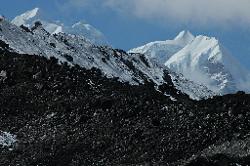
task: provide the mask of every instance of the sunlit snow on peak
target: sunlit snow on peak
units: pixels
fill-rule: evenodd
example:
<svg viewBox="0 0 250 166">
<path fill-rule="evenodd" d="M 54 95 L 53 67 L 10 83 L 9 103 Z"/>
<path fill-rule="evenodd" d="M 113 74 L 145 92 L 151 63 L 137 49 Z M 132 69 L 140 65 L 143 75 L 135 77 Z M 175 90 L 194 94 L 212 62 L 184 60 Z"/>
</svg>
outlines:
<svg viewBox="0 0 250 166">
<path fill-rule="evenodd" d="M 37 14 L 39 10 L 39 8 L 35 8 L 33 9 L 28 11 L 24 13 L 19 16 L 15 17 L 12 21 L 12 23 L 18 26 L 23 25 L 30 26 L 30 24 L 27 24 L 27 21 L 35 17 Z"/>
<path fill-rule="evenodd" d="M 143 46 L 130 50 L 132 52 L 143 53 L 150 57 L 158 60 L 158 61 L 177 73 L 181 73 L 187 78 L 197 83 L 206 85 L 209 89 L 214 91 L 214 92 L 223 94 L 232 93 L 236 92 L 240 90 L 243 91 L 250 92 L 250 76 L 249 72 L 240 63 L 215 37 L 211 37 L 203 35 L 199 35 L 195 37 L 193 34 L 188 31 L 181 31 L 175 38 L 174 40 L 158 41 L 149 43 Z"/>
<path fill-rule="evenodd" d="M 71 34 L 76 35 L 83 36 L 88 39 L 94 44 L 99 45 L 109 45 L 105 36 L 98 30 L 91 25 L 83 21 L 80 21 L 72 25 L 66 25 L 63 23 L 57 20 L 58 21 L 49 21 L 49 19 L 45 18 L 41 9 L 37 8 L 35 8 L 24 13 L 19 16 L 15 17 L 12 21 L 12 23 L 18 26 L 23 25 L 24 25 L 30 28 L 33 26 L 36 21 L 40 21 L 42 24 L 45 30 L 49 32 L 51 34 L 56 34 L 62 32 Z"/>
</svg>

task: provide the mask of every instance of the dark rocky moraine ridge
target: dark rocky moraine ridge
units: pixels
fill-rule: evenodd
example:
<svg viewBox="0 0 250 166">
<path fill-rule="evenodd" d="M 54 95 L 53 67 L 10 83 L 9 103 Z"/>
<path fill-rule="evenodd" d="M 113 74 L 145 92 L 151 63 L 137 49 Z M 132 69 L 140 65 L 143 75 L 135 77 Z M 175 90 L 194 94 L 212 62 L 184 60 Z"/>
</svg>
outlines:
<svg viewBox="0 0 250 166">
<path fill-rule="evenodd" d="M 47 59 L 41 56 L 29 55 L 21 55 L 7 51 L 8 46 L 1 43 L 0 55 L 0 111 L 0 130 L 16 135 L 16 142 L 9 146 L 0 147 L 0 165 L 28 165 L 45 166 L 56 165 L 60 166 L 67 165 L 72 166 L 85 165 L 99 166 L 114 165 L 185 165 L 194 166 L 247 165 L 250 161 L 250 96 L 241 92 L 230 95 L 215 97 L 211 99 L 199 101 L 194 101 L 181 94 L 176 97 L 177 101 L 173 101 L 168 97 L 155 90 L 151 83 L 138 86 L 132 86 L 127 83 L 118 82 L 115 78 L 111 79 L 104 77 L 98 69 L 87 70 L 78 66 L 70 66 L 66 63 L 61 64 L 54 58 Z M 168 86 L 169 90 L 176 91 L 173 86 Z"/>
</svg>

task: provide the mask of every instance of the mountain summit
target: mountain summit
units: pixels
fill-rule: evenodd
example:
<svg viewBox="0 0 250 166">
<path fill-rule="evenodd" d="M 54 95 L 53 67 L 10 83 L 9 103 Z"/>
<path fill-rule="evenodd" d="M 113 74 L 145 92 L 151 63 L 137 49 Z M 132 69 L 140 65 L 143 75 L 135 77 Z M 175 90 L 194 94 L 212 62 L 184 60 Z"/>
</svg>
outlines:
<svg viewBox="0 0 250 166">
<path fill-rule="evenodd" d="M 58 21 L 51 21 L 44 16 L 43 11 L 39 8 L 35 8 L 33 9 L 28 11 L 20 15 L 15 17 L 12 21 L 12 23 L 18 26 L 22 25 L 26 26 L 30 28 L 33 26 L 36 21 L 40 21 L 42 24 L 45 30 L 52 34 L 56 34 L 61 32 L 68 33 L 70 34 L 83 36 L 89 40 L 94 44 L 99 45 L 108 45 L 108 43 L 105 36 L 104 36 L 102 32 L 101 32 L 91 25 L 86 23 L 82 21 L 80 21 L 72 25 L 67 25 Z"/>
<path fill-rule="evenodd" d="M 193 40 L 194 40 L 195 37 L 194 36 L 191 32 L 187 31 L 183 30 L 185 31 L 182 31 L 176 36 L 174 40 L 178 42 L 179 44 L 184 46 Z"/>
<path fill-rule="evenodd" d="M 165 65 L 174 70 L 183 74 L 185 77 L 197 82 L 204 84 L 213 91 L 223 93 L 221 94 L 233 93 L 239 90 L 250 92 L 250 83 L 249 85 L 250 77 L 249 72 L 225 49 L 217 39 L 204 36 L 197 36 L 192 42 L 188 44 L 181 50 L 172 56 L 169 60 L 165 62 Z"/>
<path fill-rule="evenodd" d="M 239 91 L 243 91 L 250 92 L 250 76 L 249 71 L 242 66 L 231 54 L 216 38 L 200 35 L 195 37 L 188 31 L 181 31 L 174 40 L 169 40 L 161 42 L 153 42 L 137 48 L 131 50 L 128 52 L 145 53 L 148 57 L 158 59 L 158 62 L 166 66 L 174 71 L 178 73 L 182 73 L 185 77 L 197 83 L 203 84 L 216 93 L 224 94 L 233 93 Z"/>
<path fill-rule="evenodd" d="M 33 26 L 29 24 L 31 23 L 30 22 L 36 17 L 38 17 L 40 9 L 39 8 L 35 8 L 33 9 L 28 11 L 20 15 L 15 17 L 12 21 L 12 23 L 18 26 L 22 25 L 29 26 Z"/>
<path fill-rule="evenodd" d="M 194 36 L 188 31 L 182 31 L 172 40 L 159 41 L 151 42 L 143 46 L 129 50 L 128 52 L 135 53 L 140 53 L 148 55 L 151 59 L 152 58 L 156 59 L 159 63 L 164 64 L 171 56 L 179 51 L 186 45 L 194 39 Z"/>
<path fill-rule="evenodd" d="M 45 29 L 49 32 L 49 33 L 54 34 L 58 33 L 63 32 L 63 25 L 62 23 L 49 21 L 46 19 L 44 19 L 43 11 L 39 8 L 35 8 L 33 9 L 28 11 L 20 15 L 15 17 L 12 21 L 12 23 L 18 26 L 24 25 L 30 28 L 33 26 L 36 21 L 40 21 Z"/>
</svg>

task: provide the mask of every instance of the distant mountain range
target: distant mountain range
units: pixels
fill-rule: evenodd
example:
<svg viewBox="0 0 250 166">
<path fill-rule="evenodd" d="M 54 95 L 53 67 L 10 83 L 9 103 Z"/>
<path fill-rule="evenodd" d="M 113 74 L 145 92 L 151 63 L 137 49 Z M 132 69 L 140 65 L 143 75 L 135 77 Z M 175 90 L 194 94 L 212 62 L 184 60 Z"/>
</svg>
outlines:
<svg viewBox="0 0 250 166">
<path fill-rule="evenodd" d="M 221 43 L 215 38 L 201 35 L 197 36 L 192 35 L 189 31 L 182 31 L 176 38 L 172 40 L 160 41 L 152 42 L 140 47 L 132 49 L 128 52 L 133 53 L 141 53 L 146 55 L 151 58 L 156 59 L 160 64 L 164 65 L 174 71 L 178 73 L 182 73 L 185 77 L 197 83 L 202 84 L 208 87 L 208 88 L 216 93 L 225 94 L 234 93 L 240 91 L 250 92 L 250 72 L 241 65 Z"/>
<path fill-rule="evenodd" d="M 250 92 L 250 72 L 242 66 L 220 42 L 216 38 L 201 35 L 195 36 L 188 31 L 181 31 L 173 40 L 159 41 L 152 42 L 140 47 L 132 49 L 127 52 L 132 53 L 136 53 L 145 54 L 149 59 L 153 59 L 153 61 L 157 62 L 158 66 L 167 66 L 172 72 L 181 73 L 186 78 L 198 84 L 202 84 L 217 94 L 226 94 L 233 93 L 240 91 Z M 59 21 L 49 21 L 44 15 L 41 9 L 37 8 L 26 12 L 16 17 L 12 21 L 12 23 L 18 26 L 23 25 L 30 28 L 33 26 L 36 21 L 40 21 L 44 29 L 51 34 L 57 34 L 62 32 L 75 35 L 82 36 L 91 43 L 98 45 L 109 45 L 104 35 L 98 30 L 89 24 L 81 21 L 71 25 L 66 25 Z"/>
<path fill-rule="evenodd" d="M 52 34 L 56 34 L 60 32 L 69 33 L 67 34 L 81 35 L 85 37 L 90 40 L 93 44 L 102 45 L 108 45 L 108 42 L 106 38 L 103 34 L 102 32 L 101 32 L 91 25 L 82 21 L 80 21 L 72 25 L 66 25 L 66 24 L 59 21 L 51 21 L 45 17 L 42 10 L 38 8 L 34 8 L 34 9 L 28 11 L 20 15 L 15 17 L 12 21 L 12 23 L 18 26 L 23 25 L 28 27 L 31 28 L 36 21 L 40 21 L 42 24 L 45 30 Z"/>
<path fill-rule="evenodd" d="M 108 47 L 94 45 L 87 39 L 84 36 L 72 35 L 64 33 L 60 33 L 50 34 L 41 24 L 31 26 L 31 29 L 22 28 L 3 20 L 0 33 L 0 40 L 8 44 L 10 49 L 18 53 L 34 55 L 41 55 L 47 57 L 56 57 L 61 62 L 67 62 L 71 64 L 77 64 L 85 68 L 90 69 L 93 67 L 100 69 L 107 77 L 115 77 L 124 82 L 128 82 L 133 85 L 142 84 L 146 82 L 150 82 L 154 83 L 156 88 L 161 85 L 168 84 L 167 77 L 170 77 L 176 88 L 181 92 L 188 95 L 193 99 L 201 99 L 210 97 L 216 95 L 203 85 L 197 84 L 184 78 L 184 77 L 171 71 L 167 68 L 148 58 L 141 54 L 127 54 L 125 51 Z"/>
</svg>

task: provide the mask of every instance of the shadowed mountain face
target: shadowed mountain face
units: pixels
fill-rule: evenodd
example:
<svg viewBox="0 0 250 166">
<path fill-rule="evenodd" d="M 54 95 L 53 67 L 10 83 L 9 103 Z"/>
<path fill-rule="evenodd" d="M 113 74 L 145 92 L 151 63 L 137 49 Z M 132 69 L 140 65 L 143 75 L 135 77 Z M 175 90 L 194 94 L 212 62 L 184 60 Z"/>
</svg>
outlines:
<svg viewBox="0 0 250 166">
<path fill-rule="evenodd" d="M 9 45 L 1 42 L 0 53 L 0 149 L 0 164 L 5 165 L 139 165 L 218 165 L 224 164 L 231 165 L 241 164 L 245 166 L 249 159 L 250 96 L 243 93 L 218 97 L 212 99 L 197 101 L 193 101 L 183 94 L 178 92 L 169 78 L 169 83 L 162 87 L 172 93 L 176 100 L 170 98 L 155 90 L 150 82 L 143 85 L 132 85 L 120 82 L 113 78 L 105 78 L 99 69 L 86 69 L 79 66 L 70 66 L 66 63 L 58 64 L 58 60 L 52 57 L 48 59 L 44 57 L 32 55 L 22 55 L 7 51 Z"/>
</svg>

